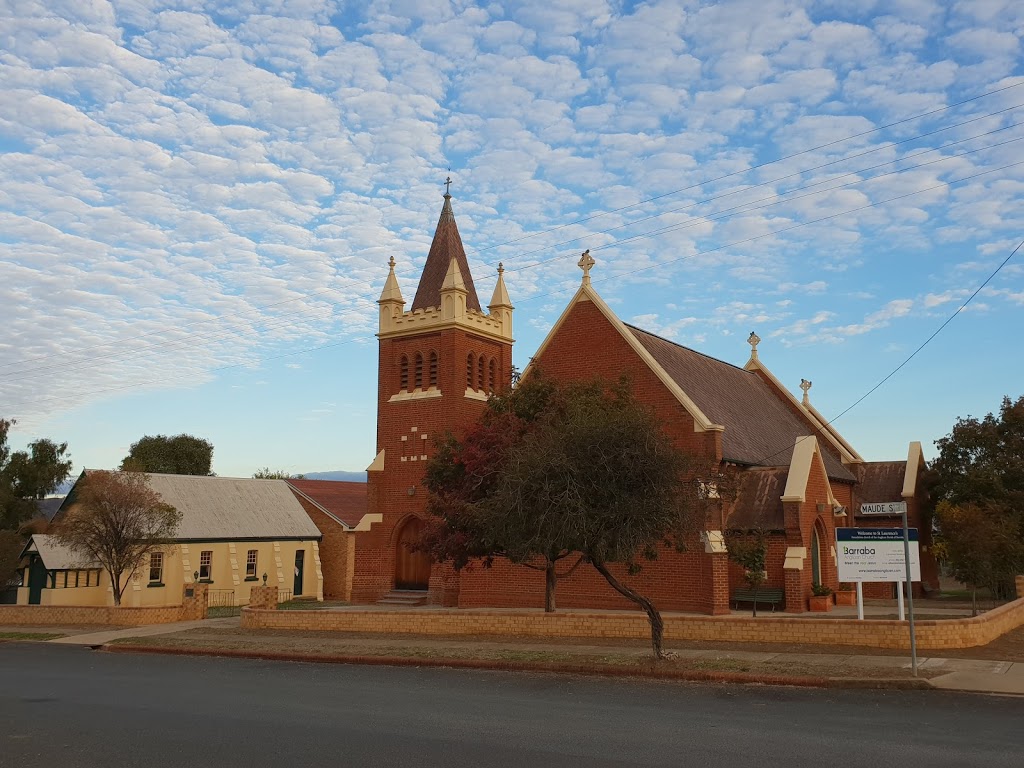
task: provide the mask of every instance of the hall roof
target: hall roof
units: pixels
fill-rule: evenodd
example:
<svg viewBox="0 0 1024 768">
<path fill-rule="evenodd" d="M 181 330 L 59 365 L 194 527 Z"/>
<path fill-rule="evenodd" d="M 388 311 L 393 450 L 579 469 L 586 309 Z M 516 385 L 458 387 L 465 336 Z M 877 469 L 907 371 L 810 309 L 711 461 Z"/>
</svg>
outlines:
<svg viewBox="0 0 1024 768">
<path fill-rule="evenodd" d="M 481 312 L 481 306 L 476 292 L 468 262 L 455 219 L 451 203 L 451 194 L 445 194 L 443 206 L 431 245 L 411 308 L 414 311 L 441 306 L 441 290 L 453 258 L 457 263 L 467 290 L 466 301 L 466 308 Z"/>
<path fill-rule="evenodd" d="M 322 535 L 284 481 L 263 479 L 146 473 L 150 488 L 183 515 L 173 538 L 178 541 L 196 541 L 262 539 L 319 539 Z M 95 470 L 86 470 L 73 487 L 56 517 L 63 515 L 74 504 L 78 484 Z"/>
<path fill-rule="evenodd" d="M 795 414 L 769 387 L 757 374 L 687 348 L 624 322 L 626 327 L 677 385 L 711 421 L 725 427 L 722 437 L 723 459 L 749 466 L 789 467 L 796 438 L 814 433 L 814 429 Z M 857 478 L 831 451 L 821 451 L 827 472 L 831 479 L 854 482 Z"/>
</svg>

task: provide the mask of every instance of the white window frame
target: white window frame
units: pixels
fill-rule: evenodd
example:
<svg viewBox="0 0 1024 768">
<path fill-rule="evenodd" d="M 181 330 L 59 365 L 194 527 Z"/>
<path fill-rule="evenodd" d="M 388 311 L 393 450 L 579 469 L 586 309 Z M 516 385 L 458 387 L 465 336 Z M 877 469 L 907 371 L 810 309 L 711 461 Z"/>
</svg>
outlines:
<svg viewBox="0 0 1024 768">
<path fill-rule="evenodd" d="M 246 578 L 257 578 L 258 554 L 258 550 L 254 549 L 252 550 L 248 550 L 246 564 Z"/>
<path fill-rule="evenodd" d="M 199 578 L 200 581 L 212 581 L 212 551 L 200 551 Z"/>
</svg>

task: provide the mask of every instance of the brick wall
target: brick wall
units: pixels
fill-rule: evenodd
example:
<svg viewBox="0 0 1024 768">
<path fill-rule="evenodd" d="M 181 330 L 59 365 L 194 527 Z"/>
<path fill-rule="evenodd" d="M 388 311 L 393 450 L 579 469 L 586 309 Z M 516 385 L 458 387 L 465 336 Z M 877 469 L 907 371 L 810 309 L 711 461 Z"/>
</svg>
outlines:
<svg viewBox="0 0 1024 768">
<path fill-rule="evenodd" d="M 50 626 L 99 625 L 136 626 L 169 623 L 182 620 L 182 606 L 174 606 L 145 608 L 84 606 L 46 606 L 30 605 L 22 606 L 0 605 L 0 625 L 23 626 Z"/>
<path fill-rule="evenodd" d="M 377 451 L 385 450 L 385 471 L 368 473 L 368 502 L 370 512 L 383 514 L 382 522 L 374 524 L 370 531 L 356 534 L 356 555 L 352 570 L 351 601 L 361 603 L 373 602 L 391 589 L 394 583 L 395 557 L 399 529 L 411 515 L 423 516 L 426 494 L 422 486 L 424 463 L 422 456 L 433 455 L 435 440 L 448 431 L 458 434 L 477 419 L 485 406 L 484 400 L 466 397 L 468 355 L 486 357 L 485 385 L 489 379 L 489 360 L 494 359 L 496 366 L 496 381 L 500 385 L 508 381 L 511 373 L 511 344 L 476 335 L 467 330 L 455 327 L 380 340 L 379 351 Z M 438 388 L 441 397 L 390 402 L 400 387 L 399 360 L 404 353 L 412 360 L 418 351 L 428 360 L 431 351 L 438 353 Z M 458 592 L 457 581 L 444 578 L 442 566 L 435 566 L 431 578 L 431 600 L 452 605 Z M 423 386 L 427 387 L 428 373 L 425 368 Z M 409 387 L 413 387 L 411 371 Z M 474 389 L 477 372 L 474 368 Z"/>
<path fill-rule="evenodd" d="M 319 547 L 319 554 L 323 578 L 323 598 L 329 600 L 349 600 L 351 596 L 351 581 L 349 577 L 349 538 L 354 535 L 300 494 L 294 495 L 322 535 Z"/>
<path fill-rule="evenodd" d="M 21 626 L 63 626 L 86 625 L 137 626 L 171 623 L 181 621 L 206 619 L 207 613 L 207 584 L 187 584 L 183 589 L 182 605 L 153 607 L 0 605 L 0 625 Z"/>
<path fill-rule="evenodd" d="M 254 609 L 269 610 L 276 610 L 279 600 L 279 590 L 277 586 L 254 586 L 251 591 L 250 596 L 249 607 Z"/>
<path fill-rule="evenodd" d="M 520 612 L 512 611 L 409 610 L 273 611 L 244 608 L 240 625 L 247 629 L 317 631 L 456 636 L 611 638 L 648 639 L 650 631 L 645 614 L 635 611 L 611 614 L 580 611 L 545 614 L 541 611 Z M 909 630 L 907 622 L 793 618 L 779 615 L 755 619 L 739 616 L 676 616 L 665 616 L 665 640 L 669 645 L 673 640 L 793 643 L 909 649 Z M 974 618 L 916 622 L 918 651 L 936 651 L 984 645 L 1011 630 L 1024 625 L 1024 598 Z"/>
</svg>

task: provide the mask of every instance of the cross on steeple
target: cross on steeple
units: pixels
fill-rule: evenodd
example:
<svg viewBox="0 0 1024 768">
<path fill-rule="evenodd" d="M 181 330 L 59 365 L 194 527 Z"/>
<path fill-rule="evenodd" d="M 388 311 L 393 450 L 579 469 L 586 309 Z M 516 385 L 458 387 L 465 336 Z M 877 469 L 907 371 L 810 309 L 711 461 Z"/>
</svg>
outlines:
<svg viewBox="0 0 1024 768">
<path fill-rule="evenodd" d="M 448 176 L 445 182 L 446 190 L 445 197 L 450 196 L 450 186 L 452 183 L 450 176 Z"/>
<path fill-rule="evenodd" d="M 805 405 L 809 404 L 809 391 L 812 386 L 812 382 L 805 379 L 801 379 L 800 388 L 803 392 L 803 404 Z"/>
<path fill-rule="evenodd" d="M 761 340 L 756 334 L 756 333 L 752 331 L 749 336 L 747 340 L 751 347 L 751 359 L 757 359 L 758 356 L 757 347 Z"/>
<path fill-rule="evenodd" d="M 578 265 L 583 271 L 583 285 L 589 285 L 591 281 L 589 272 L 596 262 L 590 255 L 590 252 L 588 248 L 581 256 Z"/>
</svg>

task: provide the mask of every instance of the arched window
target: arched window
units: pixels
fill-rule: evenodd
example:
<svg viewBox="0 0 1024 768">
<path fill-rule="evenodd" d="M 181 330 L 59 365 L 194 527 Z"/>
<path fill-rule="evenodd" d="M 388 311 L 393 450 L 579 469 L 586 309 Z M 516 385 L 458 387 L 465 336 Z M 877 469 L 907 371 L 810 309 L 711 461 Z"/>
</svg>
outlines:
<svg viewBox="0 0 1024 768">
<path fill-rule="evenodd" d="M 483 392 L 485 385 L 485 359 L 482 354 L 478 359 L 477 389 Z"/>
<path fill-rule="evenodd" d="M 409 360 L 406 355 L 402 355 L 400 359 L 400 391 L 408 391 L 409 375 Z"/>
<path fill-rule="evenodd" d="M 415 389 L 422 389 L 423 379 L 423 357 L 421 353 L 417 352 L 415 355 L 414 380 L 414 385 Z"/>
<path fill-rule="evenodd" d="M 496 380 L 496 360 L 492 357 L 489 362 L 488 383 L 488 391 L 493 394 L 495 390 Z"/>
<path fill-rule="evenodd" d="M 475 358 L 474 353 L 470 352 L 467 358 L 467 373 L 466 384 L 468 389 L 473 389 L 473 383 L 475 363 Z"/>
<path fill-rule="evenodd" d="M 436 351 L 431 351 L 429 355 L 429 386 L 435 388 L 438 386 L 438 356 Z"/>
</svg>

